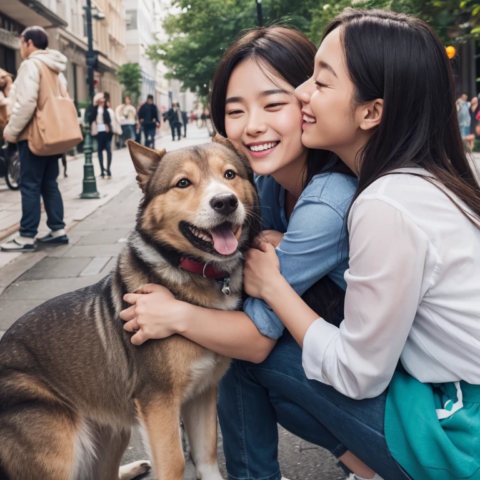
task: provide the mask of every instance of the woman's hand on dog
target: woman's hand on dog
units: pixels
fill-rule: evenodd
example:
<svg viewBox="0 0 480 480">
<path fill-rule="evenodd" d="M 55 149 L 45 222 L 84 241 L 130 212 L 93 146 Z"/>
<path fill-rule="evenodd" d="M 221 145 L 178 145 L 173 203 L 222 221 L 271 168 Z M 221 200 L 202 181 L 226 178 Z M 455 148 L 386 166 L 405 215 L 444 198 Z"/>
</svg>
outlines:
<svg viewBox="0 0 480 480">
<path fill-rule="evenodd" d="M 132 306 L 124 310 L 120 313 L 120 318 L 125 321 L 124 329 L 129 332 L 136 333 L 132 336 L 131 340 L 134 345 L 140 345 L 150 339 L 159 339 L 168 337 L 176 333 L 180 333 L 178 328 L 181 323 L 179 319 L 184 302 L 178 301 L 168 289 L 162 286 L 154 284 L 145 284 L 133 293 L 124 295 L 124 300 Z"/>
<path fill-rule="evenodd" d="M 266 300 L 273 285 L 278 278 L 283 278 L 280 271 L 280 264 L 275 249 L 273 245 L 257 239 L 255 247 L 249 250 L 246 255 L 246 259 L 244 271 L 244 287 L 245 291 L 248 295 Z"/>
</svg>

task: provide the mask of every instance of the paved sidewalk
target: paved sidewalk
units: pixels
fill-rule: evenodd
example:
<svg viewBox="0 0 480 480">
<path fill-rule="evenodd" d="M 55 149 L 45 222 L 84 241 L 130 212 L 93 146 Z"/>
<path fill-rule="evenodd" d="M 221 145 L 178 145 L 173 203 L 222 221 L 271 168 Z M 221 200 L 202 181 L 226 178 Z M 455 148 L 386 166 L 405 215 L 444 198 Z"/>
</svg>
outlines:
<svg viewBox="0 0 480 480">
<path fill-rule="evenodd" d="M 64 177 L 63 170 L 61 166 L 58 181 L 64 203 L 65 221 L 68 230 L 113 198 L 135 177 L 134 169 L 126 148 L 119 150 L 113 150 L 112 179 L 108 180 L 99 177 L 100 172 L 97 154 L 93 153 L 93 161 L 97 183 L 97 189 L 100 194 L 100 199 L 79 199 L 82 191 L 84 156 L 80 155 L 67 162 L 67 171 L 68 177 Z M 0 242 L 7 240 L 15 235 L 18 230 L 21 217 L 21 197 L 19 191 L 11 191 L 7 186 L 3 178 L 0 178 Z M 170 135 L 163 134 L 163 138 L 157 138 L 156 147 L 170 150 L 189 145 L 210 141 L 207 130 L 203 129 L 199 130 L 195 125 L 189 125 L 188 138 L 172 143 Z M 13 253 L 0 252 L 0 269 L 8 263 L 19 257 L 22 253 Z M 39 229 L 39 236 L 48 233 L 48 228 L 46 224 L 46 215 L 42 212 L 42 219 Z"/>
<path fill-rule="evenodd" d="M 81 186 L 83 160 L 69 162 L 69 178 L 60 180 L 62 194 L 69 195 L 68 208 L 66 199 L 66 211 L 72 227 L 69 232 L 70 244 L 63 246 L 43 246 L 33 253 L 20 254 L 0 269 L 0 336 L 19 317 L 36 306 L 53 297 L 97 282 L 111 271 L 115 264 L 117 256 L 125 244 L 129 232 L 133 228 L 137 209 L 142 194 L 134 181 L 135 175 L 126 151 L 115 152 L 113 171 L 114 178 L 110 184 L 105 180 L 98 183 L 98 189 L 104 195 L 100 201 L 78 200 Z M 300 439 L 280 428 L 280 459 L 284 475 L 291 480 L 338 480 L 346 478 L 343 470 L 339 468 L 335 459 L 327 452 Z M 173 143 L 165 138 L 157 142 L 156 148 L 171 149 L 211 141 L 206 132 L 191 128 L 188 139 Z M 138 430 L 136 429 L 124 458 L 124 462 L 147 458 Z M 188 461 L 184 479 L 191 480 L 195 478 L 193 465 Z M 219 459 L 223 475 L 226 476 L 220 438 L 219 447 Z M 153 474 L 143 478 L 153 480 Z M 3 198 L 3 191 L 0 195 L 0 204 Z"/>
</svg>

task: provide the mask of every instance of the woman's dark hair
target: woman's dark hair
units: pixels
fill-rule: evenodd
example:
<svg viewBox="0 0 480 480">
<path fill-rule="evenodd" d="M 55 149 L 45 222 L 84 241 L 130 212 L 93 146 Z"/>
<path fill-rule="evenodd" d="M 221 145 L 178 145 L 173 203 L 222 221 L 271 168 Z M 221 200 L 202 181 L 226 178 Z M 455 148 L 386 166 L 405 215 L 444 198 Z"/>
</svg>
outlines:
<svg viewBox="0 0 480 480">
<path fill-rule="evenodd" d="M 340 28 L 348 72 L 355 88 L 354 105 L 363 104 L 380 98 L 384 100 L 382 120 L 358 156 L 359 186 L 355 198 L 378 178 L 400 168 L 411 167 L 422 167 L 434 177 L 417 174 L 442 190 L 470 221 L 480 228 L 480 188 L 467 158 L 460 134 L 455 103 L 455 87 L 451 66 L 444 47 L 438 37 L 426 23 L 412 16 L 379 10 L 366 11 L 347 8 L 343 13 L 336 17 L 326 29 L 323 38 L 335 29 Z M 464 202 L 471 212 L 466 211 L 456 200 L 454 196 Z"/>
<path fill-rule="evenodd" d="M 48 48 L 49 41 L 48 36 L 46 32 L 42 27 L 36 26 L 32 26 L 27 28 L 22 32 L 21 37 L 23 37 L 24 42 L 27 43 L 30 39 L 36 48 L 44 50 Z"/>
<path fill-rule="evenodd" d="M 229 80 L 235 68 L 246 59 L 253 59 L 263 68 L 275 76 L 279 76 L 295 88 L 302 84 L 313 75 L 315 57 L 317 48 L 303 33 L 289 28 L 277 26 L 269 26 L 250 30 L 237 39 L 230 47 L 217 68 L 213 81 L 210 102 L 210 108 L 212 121 L 218 133 L 226 138 L 225 123 L 226 97 Z M 328 163 L 330 171 L 339 171 L 344 173 L 353 174 L 333 153 L 323 150 L 309 150 L 306 165 L 305 186 L 309 183 L 313 176 L 323 170 Z"/>
</svg>

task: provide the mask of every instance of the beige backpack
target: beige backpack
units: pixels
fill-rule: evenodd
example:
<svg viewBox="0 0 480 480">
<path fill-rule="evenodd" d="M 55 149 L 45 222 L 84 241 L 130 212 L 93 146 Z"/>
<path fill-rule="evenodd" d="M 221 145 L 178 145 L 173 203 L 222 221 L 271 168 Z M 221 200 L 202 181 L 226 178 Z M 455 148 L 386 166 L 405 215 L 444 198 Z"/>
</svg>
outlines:
<svg viewBox="0 0 480 480">
<path fill-rule="evenodd" d="M 36 109 L 28 128 L 28 145 L 31 152 L 39 156 L 59 155 L 76 146 L 83 138 L 75 106 L 72 100 L 66 95 L 62 95 L 58 74 L 48 67 L 43 62 L 39 61 L 35 63 L 39 67 L 40 79 L 40 85 Z"/>
</svg>

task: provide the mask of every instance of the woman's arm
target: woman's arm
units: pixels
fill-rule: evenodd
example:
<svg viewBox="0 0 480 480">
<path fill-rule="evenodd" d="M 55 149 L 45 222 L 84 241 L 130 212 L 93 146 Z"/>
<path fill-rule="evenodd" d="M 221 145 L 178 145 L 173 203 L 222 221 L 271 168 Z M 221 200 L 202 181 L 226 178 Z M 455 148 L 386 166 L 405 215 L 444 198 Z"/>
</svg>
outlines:
<svg viewBox="0 0 480 480">
<path fill-rule="evenodd" d="M 338 391 L 349 397 L 358 399 L 375 397 L 384 391 L 392 377 L 408 336 L 420 302 L 427 286 L 431 285 L 431 279 L 422 280 L 430 243 L 422 230 L 400 211 L 383 201 L 372 199 L 359 202 L 351 212 L 352 220 L 350 231 L 350 266 L 345 275 L 347 282 L 345 305 L 345 319 L 339 329 L 317 317 L 281 277 L 273 249 L 267 245 L 260 251 L 249 252 L 245 272 L 245 289 L 248 294 L 262 297 L 271 307 L 303 348 L 303 364 L 307 377 L 331 385 Z"/>
<path fill-rule="evenodd" d="M 326 275 L 336 275 L 337 282 L 343 282 L 343 273 L 347 267 L 348 251 L 347 232 L 342 212 L 315 196 L 306 196 L 299 200 L 291 217 L 287 231 L 281 240 L 276 250 L 280 264 L 281 272 L 287 284 L 300 296 Z M 256 325 L 261 333 L 271 338 L 278 339 L 283 333 L 284 325 L 278 315 L 264 299 L 249 297 L 244 304 L 244 311 Z M 270 286 L 272 279 L 265 277 L 263 281 L 266 287 Z"/>
<path fill-rule="evenodd" d="M 124 300 L 134 305 L 120 313 L 120 317 L 127 322 L 124 327 L 127 331 L 136 332 L 132 339 L 132 343 L 139 345 L 149 339 L 165 338 L 174 334 L 180 334 L 205 347 L 222 355 L 257 363 L 264 360 L 277 342 L 261 334 L 247 315 L 242 312 L 214 310 L 200 307 L 176 300 L 169 290 L 161 286 L 149 284 L 144 286 L 136 293 L 125 295 Z"/>
</svg>

